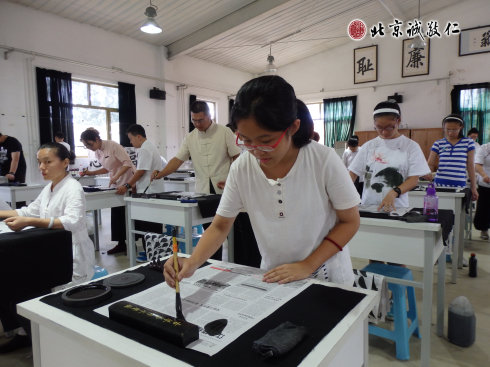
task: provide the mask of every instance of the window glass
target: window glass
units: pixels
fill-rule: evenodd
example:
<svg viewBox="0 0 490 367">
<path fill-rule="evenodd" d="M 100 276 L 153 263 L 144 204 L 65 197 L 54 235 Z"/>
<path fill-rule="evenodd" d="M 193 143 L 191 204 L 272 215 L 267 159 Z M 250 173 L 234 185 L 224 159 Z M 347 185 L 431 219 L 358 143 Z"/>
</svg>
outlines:
<svg viewBox="0 0 490 367">
<path fill-rule="evenodd" d="M 118 143 L 120 142 L 119 129 L 119 112 L 110 112 L 110 122 L 111 120 L 110 127 L 110 139 Z"/>
<path fill-rule="evenodd" d="M 88 84 L 84 82 L 74 81 L 72 81 L 72 103 L 76 105 L 88 105 Z"/>
<path fill-rule="evenodd" d="M 101 139 L 109 139 L 119 143 L 119 133 L 118 88 L 97 83 L 81 80 L 72 80 L 72 98 L 74 106 L 73 109 L 73 119 L 75 147 L 75 154 L 79 157 L 88 156 L 88 152 L 79 140 L 81 133 L 89 127 L 93 127 L 99 131 Z"/>
<path fill-rule="evenodd" d="M 320 138 L 319 142 L 320 144 L 324 144 L 325 131 L 324 127 L 323 108 L 323 103 L 312 103 L 310 104 L 306 104 L 309 110 L 314 123 L 314 131 L 315 131 L 319 134 Z"/>
<path fill-rule="evenodd" d="M 95 84 L 90 84 L 90 93 L 91 105 L 101 107 L 118 108 L 118 88 Z"/>
</svg>

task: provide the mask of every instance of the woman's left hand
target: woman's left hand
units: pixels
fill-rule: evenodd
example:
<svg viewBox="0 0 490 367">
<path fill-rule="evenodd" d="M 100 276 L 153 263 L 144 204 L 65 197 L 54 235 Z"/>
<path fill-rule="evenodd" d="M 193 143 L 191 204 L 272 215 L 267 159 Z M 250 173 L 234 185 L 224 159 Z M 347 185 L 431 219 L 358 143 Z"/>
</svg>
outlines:
<svg viewBox="0 0 490 367">
<path fill-rule="evenodd" d="M 15 231 L 19 231 L 26 227 L 30 225 L 30 221 L 28 217 L 17 216 L 15 217 L 6 218 L 4 221 L 11 230 Z"/>
<path fill-rule="evenodd" d="M 396 210 L 394 203 L 397 195 L 396 191 L 390 190 L 382 201 L 378 208 L 378 211 L 382 211 L 389 212 Z"/>
<path fill-rule="evenodd" d="M 298 280 L 304 279 L 310 276 L 312 272 L 310 270 L 303 262 L 298 262 L 294 263 L 281 265 L 266 272 L 263 277 L 263 281 L 270 283 L 278 282 L 279 284 L 283 284 Z"/>
</svg>

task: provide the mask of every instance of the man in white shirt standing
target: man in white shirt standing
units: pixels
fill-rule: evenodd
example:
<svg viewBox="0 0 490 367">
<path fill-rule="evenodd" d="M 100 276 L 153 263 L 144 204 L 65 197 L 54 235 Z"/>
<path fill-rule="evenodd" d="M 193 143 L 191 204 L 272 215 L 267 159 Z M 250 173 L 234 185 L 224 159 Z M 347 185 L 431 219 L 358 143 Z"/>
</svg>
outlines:
<svg viewBox="0 0 490 367">
<path fill-rule="evenodd" d="M 135 187 L 134 193 L 135 192 L 141 193 L 150 185 L 152 172 L 163 168 L 163 164 L 158 149 L 146 138 L 146 134 L 142 125 L 134 124 L 128 127 L 127 132 L 128 137 L 132 146 L 139 149 L 137 155 L 137 165 L 135 173 L 129 181 L 117 188 L 117 194 L 125 194 L 129 188 Z M 162 192 L 163 188 L 159 187 L 159 188 L 156 187 L 157 183 L 154 183 L 148 188 L 147 193 L 158 192 Z"/>
<path fill-rule="evenodd" d="M 207 103 L 203 101 L 196 101 L 191 106 L 191 119 L 195 127 L 194 130 L 187 134 L 179 151 L 175 157 L 170 160 L 164 169 L 156 174 L 155 179 L 159 179 L 168 175 L 174 172 L 187 160 L 192 157 L 193 165 L 196 177 L 196 192 L 205 193 L 222 193 L 229 170 L 232 161 L 238 157 L 241 151 L 235 144 L 235 136 L 231 130 L 227 127 L 216 123 L 212 121 Z"/>
<path fill-rule="evenodd" d="M 147 193 L 164 192 L 163 183 L 151 183 L 151 176 L 154 170 L 161 170 L 164 164 L 157 148 L 146 137 L 146 133 L 144 127 L 137 124 L 132 124 L 126 131 L 132 147 L 138 148 L 136 171 L 130 180 L 117 188 L 117 194 L 125 194 L 131 187 L 133 192 L 140 193 L 146 192 Z M 135 225 L 135 229 L 139 231 L 148 232 L 162 233 L 162 224 L 143 221 L 136 221 Z M 147 261 L 145 252 L 141 252 L 135 261 L 139 262 L 143 262 Z"/>
<path fill-rule="evenodd" d="M 236 138 L 231 129 L 223 125 L 220 125 L 212 121 L 208 105 L 203 101 L 195 101 L 191 106 L 191 119 L 195 129 L 187 134 L 179 151 L 175 157 L 170 160 L 165 168 L 159 172 L 154 172 L 154 178 L 159 179 L 168 175 L 174 172 L 187 160 L 191 157 L 196 177 L 196 192 L 210 194 L 222 194 L 231 163 L 240 155 L 241 150 L 235 143 Z M 221 260 L 222 251 L 221 247 L 211 258 Z M 202 225 L 206 229 L 209 225 Z"/>
</svg>

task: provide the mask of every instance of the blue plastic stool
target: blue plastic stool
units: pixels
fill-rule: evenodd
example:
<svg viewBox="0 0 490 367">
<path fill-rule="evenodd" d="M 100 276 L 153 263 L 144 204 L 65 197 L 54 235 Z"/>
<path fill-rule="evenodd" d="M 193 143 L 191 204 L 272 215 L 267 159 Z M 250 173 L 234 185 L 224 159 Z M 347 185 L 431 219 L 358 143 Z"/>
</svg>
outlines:
<svg viewBox="0 0 490 367">
<path fill-rule="evenodd" d="M 394 315 L 394 330 L 385 329 L 375 325 L 369 325 L 369 333 L 381 337 L 395 341 L 396 346 L 396 358 L 400 360 L 410 360 L 409 344 L 410 336 L 414 333 L 419 339 L 420 337 L 416 304 L 415 291 L 413 287 L 392 283 L 388 283 L 388 288 L 392 291 L 393 301 L 392 311 Z M 408 269 L 403 267 L 379 263 L 371 263 L 362 270 L 374 273 L 389 277 L 408 280 L 413 280 L 412 272 Z M 407 311 L 407 297 L 409 309 Z M 408 322 L 409 318 L 411 322 L 409 326 Z"/>
<path fill-rule="evenodd" d="M 94 274 L 91 280 L 94 280 L 102 277 L 108 275 L 108 273 L 106 269 L 97 265 L 95 265 L 94 268 Z"/>
</svg>

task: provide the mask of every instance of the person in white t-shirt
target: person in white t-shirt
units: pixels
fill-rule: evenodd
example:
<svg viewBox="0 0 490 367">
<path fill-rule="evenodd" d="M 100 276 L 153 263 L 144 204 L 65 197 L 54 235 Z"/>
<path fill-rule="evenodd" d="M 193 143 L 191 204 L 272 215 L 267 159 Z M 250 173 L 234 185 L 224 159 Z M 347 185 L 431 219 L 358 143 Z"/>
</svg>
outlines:
<svg viewBox="0 0 490 367">
<path fill-rule="evenodd" d="M 297 116 L 297 100 L 292 86 L 279 76 L 263 76 L 251 80 L 243 85 L 237 94 L 232 111 L 231 122 L 236 128 L 236 144 L 246 151 L 232 164 L 218 209 L 211 226 L 206 230 L 190 258 L 179 257 L 179 279 L 188 277 L 216 251 L 228 234 L 238 213 L 244 208 L 248 213 L 262 258 L 261 268 L 265 270 L 262 281 L 285 283 L 310 277 L 315 277 L 342 284 L 352 285 L 354 279 L 349 251 L 346 245 L 358 230 L 360 221 L 358 209 L 359 196 L 341 160 L 333 149 L 311 141 L 311 128 L 301 123 Z M 174 287 L 176 273 L 171 262 L 166 262 L 164 269 L 165 279 L 169 286 Z"/>
<path fill-rule="evenodd" d="M 64 141 L 65 136 L 64 135 L 61 131 L 59 131 L 54 134 L 54 138 L 55 142 L 62 144 L 70 153 L 71 149 L 71 148 L 69 144 Z"/>
<path fill-rule="evenodd" d="M 142 193 L 148 188 L 147 193 L 160 192 L 164 191 L 162 187 L 156 187 L 157 183 L 153 183 L 150 185 L 153 171 L 163 169 L 163 162 L 158 150 L 146 137 L 145 129 L 140 125 L 134 124 L 129 126 L 126 132 L 132 146 L 139 149 L 137 154 L 138 154 L 136 171 L 129 181 L 117 188 L 117 194 L 124 194 L 130 188 L 134 188 L 133 192 Z"/>
<path fill-rule="evenodd" d="M 359 145 L 359 139 L 357 135 L 352 135 L 347 142 L 347 148 L 344 152 L 342 156 L 342 160 L 347 169 L 358 153 L 360 148 Z M 359 194 L 362 196 L 363 186 L 363 177 L 359 177 L 353 182 Z"/>
<path fill-rule="evenodd" d="M 475 167 L 476 171 L 479 175 L 477 207 L 474 219 L 474 224 L 476 229 L 481 231 L 481 238 L 485 240 L 489 239 L 488 230 L 490 226 L 490 148 L 490 143 L 481 145 L 475 159 Z"/>
<path fill-rule="evenodd" d="M 417 185 L 419 177 L 428 174 L 430 170 L 419 144 L 401 134 L 398 130 L 401 120 L 400 108 L 397 103 L 388 101 L 377 104 L 373 112 L 374 126 L 378 133 L 377 137 L 365 143 L 360 151 L 349 166 L 349 172 L 353 181 L 360 177 L 364 177 L 364 187 L 361 205 L 378 205 L 378 210 L 391 211 L 399 207 L 409 207 L 407 192 Z"/>
</svg>

